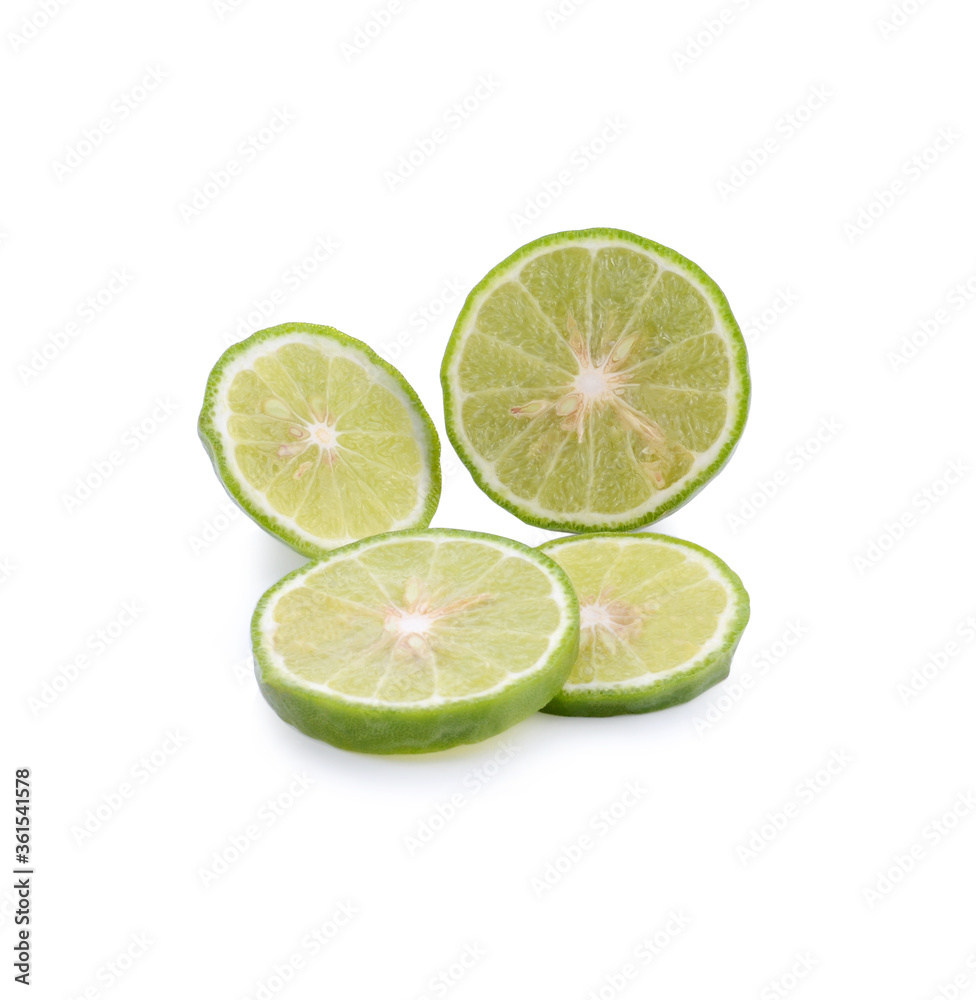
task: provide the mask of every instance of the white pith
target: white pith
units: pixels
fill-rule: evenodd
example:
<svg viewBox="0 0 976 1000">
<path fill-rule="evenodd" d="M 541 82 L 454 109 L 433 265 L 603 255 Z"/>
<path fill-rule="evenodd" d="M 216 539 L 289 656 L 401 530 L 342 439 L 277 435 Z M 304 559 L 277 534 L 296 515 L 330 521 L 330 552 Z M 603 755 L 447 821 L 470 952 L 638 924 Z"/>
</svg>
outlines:
<svg viewBox="0 0 976 1000">
<path fill-rule="evenodd" d="M 691 671 L 717 650 L 725 646 L 731 634 L 731 625 L 740 610 L 740 595 L 720 567 L 703 553 L 684 545 L 656 539 L 652 542 L 642 539 L 638 536 L 630 538 L 623 534 L 620 538 L 580 538 L 576 544 L 645 545 L 656 544 L 679 551 L 684 557 L 704 567 L 710 579 L 720 584 L 728 595 L 728 600 L 712 635 L 693 658 L 664 671 L 646 673 L 638 677 L 620 681 L 595 681 L 582 683 L 565 682 L 563 691 L 605 690 L 624 691 L 629 689 L 644 690 L 677 675 Z M 612 626 L 608 612 L 597 603 L 581 604 L 581 628 L 585 627 L 584 615 L 590 627 Z"/>
<path fill-rule="evenodd" d="M 234 414 L 228 403 L 228 393 L 236 374 L 253 366 L 255 359 L 273 352 L 290 343 L 299 343 L 317 350 L 329 357 L 339 357 L 355 362 L 364 370 L 371 381 L 390 391 L 406 408 L 410 416 L 411 426 L 423 456 L 421 472 L 417 479 L 417 500 L 409 514 L 388 527 L 388 531 L 415 527 L 424 511 L 431 488 L 429 433 L 413 401 L 394 377 L 377 365 L 362 351 L 326 336 L 295 332 L 259 341 L 227 362 L 222 370 L 214 401 L 212 423 L 222 442 L 223 457 L 241 493 L 265 516 L 305 541 L 318 546 L 336 546 L 356 540 L 359 536 L 326 537 L 314 534 L 298 525 L 295 519 L 279 512 L 270 505 L 262 492 L 254 488 L 244 476 L 236 460 L 234 439 L 228 432 L 228 422 Z M 302 425 L 302 429 L 317 443 L 323 456 L 335 459 L 340 442 L 334 427 L 326 420 Z"/>
<path fill-rule="evenodd" d="M 338 435 L 334 426 L 326 422 L 309 425 L 310 435 L 320 446 L 324 450 L 335 451 L 338 443 Z"/>
<path fill-rule="evenodd" d="M 611 383 L 604 373 L 599 369 L 591 367 L 580 372 L 576 379 L 573 387 L 582 397 L 584 401 L 590 403 L 599 401 L 609 396 L 612 392 Z"/>
<path fill-rule="evenodd" d="M 552 630 L 545 650 L 530 667 L 493 686 L 462 697 L 433 696 L 426 699 L 401 702 L 351 695 L 336 691 L 327 684 L 314 683 L 290 671 L 282 656 L 273 647 L 275 632 L 274 609 L 285 594 L 302 586 L 306 575 L 319 567 L 313 562 L 278 588 L 264 606 L 259 623 L 262 651 L 274 671 L 289 682 L 307 690 L 321 693 L 337 700 L 378 707 L 397 707 L 406 710 L 431 708 L 447 704 L 481 700 L 496 694 L 546 668 L 559 644 L 563 641 L 570 621 L 570 602 L 560 581 L 544 566 L 516 547 L 516 543 L 508 544 L 504 541 L 484 538 L 466 538 L 416 532 L 409 536 L 411 541 L 429 541 L 439 544 L 449 544 L 458 541 L 468 544 L 484 544 L 510 558 L 521 558 L 551 580 L 550 596 L 559 610 L 560 618 L 558 627 Z M 387 627 L 393 629 L 406 640 L 413 637 L 424 643 L 434 621 L 428 616 L 392 615 L 387 614 Z M 350 552 L 330 556 L 327 560 L 355 560 L 369 549 L 384 545 L 384 538 L 357 546 Z M 399 622 L 390 621 L 398 616 Z"/>
<path fill-rule="evenodd" d="M 388 615 L 386 620 L 389 629 L 403 636 L 417 635 L 426 637 L 430 632 L 435 619 L 432 615 L 418 614 L 405 614 L 403 615 Z"/>
<path fill-rule="evenodd" d="M 609 608 L 598 602 L 585 603 L 581 601 L 580 608 L 580 629 L 603 627 L 615 630 L 615 624 Z"/>
<path fill-rule="evenodd" d="M 695 275 L 675 262 L 624 238 L 592 237 L 593 238 L 550 243 L 515 261 L 506 272 L 499 274 L 470 302 L 465 325 L 461 330 L 448 370 L 451 387 L 451 410 L 454 431 L 461 440 L 466 459 L 473 463 L 487 487 L 534 518 L 544 521 L 570 520 L 581 525 L 596 527 L 632 522 L 667 504 L 670 499 L 684 491 L 689 483 L 714 464 L 729 441 L 739 417 L 740 403 L 744 389 L 741 374 L 738 369 L 731 331 L 724 318 L 714 307 L 712 290 L 705 287 Z M 474 328 L 481 307 L 494 290 L 506 281 L 518 279 L 517 275 L 534 260 L 563 248 L 586 248 L 592 252 L 618 245 L 645 255 L 657 264 L 658 271 L 646 290 L 647 295 L 667 271 L 679 275 L 698 291 L 711 308 L 714 322 L 711 332 L 720 334 L 729 347 L 729 385 L 726 391 L 727 407 L 725 424 L 713 444 L 704 452 L 698 454 L 688 471 L 669 487 L 654 490 L 647 500 L 637 506 L 616 514 L 579 510 L 569 512 L 546 507 L 535 499 L 518 496 L 495 474 L 494 464 L 480 455 L 465 432 L 462 416 L 463 405 L 469 394 L 460 389 L 459 368 L 463 353 L 463 344 Z M 581 365 L 573 383 L 567 386 L 567 393 L 579 392 L 581 405 L 578 412 L 582 414 L 588 407 L 617 397 L 613 379 L 607 370 Z M 530 413 L 537 403 L 529 402 L 525 410 Z M 624 329 L 620 342 L 630 340 Z M 605 367 L 611 363 L 612 355 L 605 360 Z"/>
</svg>

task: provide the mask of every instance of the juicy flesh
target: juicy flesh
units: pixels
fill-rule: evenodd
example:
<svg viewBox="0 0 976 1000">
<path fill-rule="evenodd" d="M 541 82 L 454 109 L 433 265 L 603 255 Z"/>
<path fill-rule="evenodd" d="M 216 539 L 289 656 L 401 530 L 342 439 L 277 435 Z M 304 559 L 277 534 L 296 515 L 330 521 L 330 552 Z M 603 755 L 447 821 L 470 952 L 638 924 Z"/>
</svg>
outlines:
<svg viewBox="0 0 976 1000">
<path fill-rule="evenodd" d="M 485 299 L 462 348 L 458 365 L 461 417 L 465 433 L 478 455 L 506 490 L 541 509 L 568 515 L 577 512 L 624 516 L 685 477 L 725 430 L 731 372 L 729 347 L 710 303 L 688 280 L 638 250 L 615 246 L 593 250 L 583 247 L 560 248 L 534 258 L 502 282 Z"/>
<path fill-rule="evenodd" d="M 687 556 L 677 548 L 643 540 L 632 541 L 594 538 L 554 547 L 547 553 L 566 570 L 580 597 L 581 619 L 580 653 L 567 683 L 571 685 L 602 684 L 637 680 L 679 667 L 696 657 L 716 630 L 730 597 L 724 585 L 711 575 L 703 563 Z"/>
<path fill-rule="evenodd" d="M 346 540 L 387 531 L 411 515 L 418 502 L 424 457 L 414 432 L 407 401 L 376 381 L 373 372 L 348 356 L 331 356 L 308 344 L 288 343 L 259 357 L 234 377 L 227 396 L 232 413 L 227 423 L 238 467 L 249 484 L 263 495 L 277 514 L 292 519 L 302 529 L 322 539 Z"/>
<path fill-rule="evenodd" d="M 342 695 L 394 704 L 465 697 L 484 692 L 531 668 L 546 651 L 550 637 L 562 618 L 550 578 L 535 562 L 479 542 L 467 540 L 396 539 L 326 563 L 304 577 L 301 585 L 284 593 L 273 610 L 276 625 L 272 645 L 293 675 Z"/>
</svg>

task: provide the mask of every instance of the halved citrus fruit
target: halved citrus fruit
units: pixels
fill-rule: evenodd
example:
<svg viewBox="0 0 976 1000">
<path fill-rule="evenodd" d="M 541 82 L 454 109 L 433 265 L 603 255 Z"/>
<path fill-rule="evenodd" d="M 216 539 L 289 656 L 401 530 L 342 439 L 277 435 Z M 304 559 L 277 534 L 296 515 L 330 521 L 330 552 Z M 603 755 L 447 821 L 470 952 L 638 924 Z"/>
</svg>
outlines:
<svg viewBox="0 0 976 1000">
<path fill-rule="evenodd" d="M 262 597 L 253 616 L 252 636 L 258 680 L 265 697 L 282 719 L 309 735 L 346 749 L 377 753 L 427 752 L 478 741 L 500 732 L 541 708 L 554 696 L 566 678 L 578 652 L 579 614 L 575 593 L 564 571 L 543 553 L 505 538 L 463 531 L 430 529 L 386 534 L 352 544 L 285 577 Z"/>
<path fill-rule="evenodd" d="M 746 421 L 750 387 L 745 344 L 724 294 L 700 268 L 673 250 L 621 230 L 594 229 L 554 234 L 525 245 L 491 271 L 469 295 L 452 334 L 442 365 L 446 426 L 452 443 L 480 487 L 495 501 L 530 524 L 561 531 L 624 530 L 648 524 L 687 501 L 727 462 Z"/>
<path fill-rule="evenodd" d="M 749 617 L 749 598 L 738 576 L 715 555 L 692 543 L 649 532 L 629 535 L 597 534 L 556 539 L 541 546 L 568 574 L 579 596 L 581 629 L 579 656 L 562 690 L 543 710 L 554 714 L 601 716 L 652 711 L 687 701 L 728 676 L 733 655 Z"/>
<path fill-rule="evenodd" d="M 260 331 L 225 351 L 210 374 L 198 430 L 226 491 L 258 524 L 312 559 L 330 550 L 379 532 L 427 526 L 436 508 L 440 491 L 439 444 L 431 419 L 403 376 L 364 344 L 329 327 L 292 322 Z"/>
</svg>

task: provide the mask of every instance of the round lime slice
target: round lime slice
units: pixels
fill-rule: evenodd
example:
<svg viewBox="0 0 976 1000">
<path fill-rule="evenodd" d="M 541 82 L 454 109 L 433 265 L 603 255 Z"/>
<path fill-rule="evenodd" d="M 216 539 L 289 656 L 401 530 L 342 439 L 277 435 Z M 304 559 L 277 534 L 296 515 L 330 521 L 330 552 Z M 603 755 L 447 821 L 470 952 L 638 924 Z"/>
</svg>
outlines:
<svg viewBox="0 0 976 1000">
<path fill-rule="evenodd" d="M 292 322 L 260 331 L 225 351 L 210 374 L 198 430 L 225 490 L 256 522 L 303 554 L 313 558 L 350 542 L 380 532 L 427 526 L 436 508 L 440 491 L 439 444 L 434 426 L 415 392 L 397 370 L 377 356 L 368 346 L 329 327 Z"/>
<path fill-rule="evenodd" d="M 648 524 L 687 501 L 726 464 L 746 421 L 750 387 L 745 344 L 723 293 L 702 270 L 674 251 L 630 233 L 609 229 L 558 233 L 527 244 L 492 270 L 469 295 L 449 341 L 442 368 L 447 434 L 479 486 L 498 503 L 530 524 L 561 531 L 624 530 Z"/>
<path fill-rule="evenodd" d="M 575 593 L 565 573 L 543 553 L 504 538 L 462 531 L 432 529 L 388 534 L 354 543 L 283 578 L 262 597 L 253 616 L 252 636 L 258 680 L 265 697 L 280 717 L 309 735 L 346 749 L 378 753 L 411 753 L 431 751 L 485 739 L 518 722 L 548 703 L 567 677 L 578 652 L 579 614 Z"/>
<path fill-rule="evenodd" d="M 731 660 L 749 617 L 749 598 L 739 578 L 716 556 L 697 545 L 662 535 L 643 533 L 631 535 L 601 534 L 556 539 L 541 546 L 568 574 L 579 596 L 581 621 L 579 656 L 565 685 L 544 710 L 553 714 L 599 716 L 652 711 L 687 701 L 728 676 Z"/>
</svg>

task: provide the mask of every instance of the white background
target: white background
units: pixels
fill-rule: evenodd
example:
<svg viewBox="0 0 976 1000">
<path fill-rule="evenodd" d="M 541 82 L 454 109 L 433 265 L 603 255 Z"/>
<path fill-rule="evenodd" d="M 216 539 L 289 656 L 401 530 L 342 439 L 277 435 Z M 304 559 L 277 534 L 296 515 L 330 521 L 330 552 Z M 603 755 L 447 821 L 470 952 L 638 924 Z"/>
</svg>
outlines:
<svg viewBox="0 0 976 1000">
<path fill-rule="evenodd" d="M 778 3 L 684 3 L 590 0 L 558 22 L 545 3 L 406 0 L 381 32 L 368 23 L 380 4 L 271 0 L 67 3 L 45 22 L 41 3 L 4 5 L 0 89 L 5 107 L 0 259 L 5 461 L 3 564 L 5 789 L 16 765 L 32 768 L 35 793 L 34 987 L 42 998 L 288 997 L 774 997 L 778 980 L 800 996 L 930 998 L 958 974 L 973 988 L 974 820 L 962 803 L 975 786 L 973 643 L 962 622 L 976 611 L 973 446 L 974 205 L 973 6 L 965 0 L 906 1 L 894 27 L 890 0 Z M 593 226 L 625 227 L 689 255 L 720 283 L 749 338 L 755 392 L 749 425 L 729 468 L 659 529 L 710 547 L 743 576 L 754 610 L 729 680 L 692 703 L 656 715 L 595 720 L 538 716 L 487 743 L 422 758 L 369 758 L 318 744 L 283 725 L 259 697 L 249 667 L 249 614 L 262 591 L 303 560 L 228 507 L 194 430 L 207 374 L 225 346 L 251 330 L 291 319 L 330 324 L 391 354 L 442 428 L 438 365 L 459 306 L 448 284 L 469 288 L 518 245 L 552 231 Z M 444 441 L 444 492 L 434 525 L 485 529 L 536 544 L 545 538 L 484 498 Z M 446 139 L 400 184 L 386 175 L 438 126 Z M 242 167 L 197 215 L 180 211 L 233 158 Z M 293 119 L 257 155 L 238 152 L 279 110 Z M 98 636 L 127 601 L 139 612 L 100 654 Z M 251 828 L 258 834 L 216 880 L 203 874 Z M 492 91 L 465 120 L 450 113 L 485 77 Z M 4 955 L 12 954 L 11 891 L 0 888 Z M 337 249 L 291 280 L 319 239 Z M 316 955 L 302 940 L 322 924 L 331 938 Z M 636 783 L 612 828 L 598 818 Z M 543 207 L 539 197 L 566 169 L 570 182 Z M 327 924 L 341 903 L 356 913 L 339 932 Z M 96 312 L 83 304 L 123 272 Z M 13 868 L 10 803 L 2 864 Z M 564 853 L 585 836 L 591 845 L 574 865 Z M 150 92 L 134 90 L 152 68 L 163 80 Z M 102 483 L 97 471 L 114 450 L 121 459 Z M 898 693 L 917 670 L 917 698 Z M 81 476 L 97 486 L 73 503 Z M 599 151 L 608 119 L 620 133 Z M 84 132 L 110 125 L 93 148 Z M 279 291 L 267 318 L 254 310 Z"/>
</svg>

